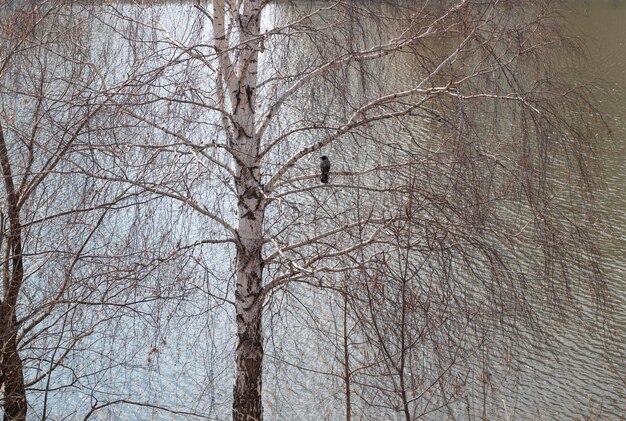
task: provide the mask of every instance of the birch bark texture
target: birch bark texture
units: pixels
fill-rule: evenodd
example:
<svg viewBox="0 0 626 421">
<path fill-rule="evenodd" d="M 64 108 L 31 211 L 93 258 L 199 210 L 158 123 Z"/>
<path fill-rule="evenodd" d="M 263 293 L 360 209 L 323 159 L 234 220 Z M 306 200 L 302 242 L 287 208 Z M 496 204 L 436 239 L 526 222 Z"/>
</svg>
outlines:
<svg viewBox="0 0 626 421">
<path fill-rule="evenodd" d="M 255 107 L 255 93 L 257 82 L 258 55 L 261 48 L 260 25 L 261 13 L 266 1 L 227 2 L 219 0 L 213 2 L 214 37 L 219 66 L 217 97 L 228 99 L 231 111 L 225 129 L 228 139 L 228 143 L 235 165 L 235 187 L 238 200 L 237 207 L 236 246 L 237 250 L 235 303 L 237 334 L 235 357 L 235 376 L 233 390 L 233 420 L 263 420 L 262 393 L 263 340 L 262 319 L 263 300 L 262 296 L 263 262 L 262 254 L 264 213 L 266 202 L 261 180 L 260 161 L 260 137 L 256 130 Z M 227 7 L 231 12 L 240 47 L 236 51 L 236 55 L 231 53 L 225 22 Z"/>
</svg>

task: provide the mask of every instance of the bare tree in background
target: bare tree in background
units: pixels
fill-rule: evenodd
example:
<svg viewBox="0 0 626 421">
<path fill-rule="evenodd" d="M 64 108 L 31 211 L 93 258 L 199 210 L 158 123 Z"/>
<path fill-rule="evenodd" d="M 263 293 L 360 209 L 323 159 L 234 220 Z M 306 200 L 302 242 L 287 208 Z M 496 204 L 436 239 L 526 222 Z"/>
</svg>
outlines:
<svg viewBox="0 0 626 421">
<path fill-rule="evenodd" d="M 56 8 L 40 7 L 33 3 L 10 10 L 5 6 L 2 30 L 5 36 L 2 47 L 0 78 L 2 105 L 0 120 L 0 156 L 4 181 L 1 236 L 3 285 L 0 324 L 2 344 L 0 360 L 0 379 L 4 387 L 3 407 L 5 420 L 22 420 L 26 418 L 27 408 L 26 390 L 35 385 L 41 387 L 57 368 L 61 366 L 78 341 L 90 333 L 77 325 L 70 327 L 66 323 L 77 323 L 75 306 L 69 303 L 57 313 L 60 303 L 69 299 L 81 288 L 80 275 L 84 254 L 110 208 L 115 206 L 116 199 L 107 205 L 95 205 L 101 193 L 96 185 L 78 176 L 67 176 L 73 171 L 66 161 L 102 104 L 85 90 L 83 84 L 89 82 L 89 69 L 79 63 L 61 63 L 69 55 L 78 53 L 54 43 L 67 43 L 76 33 L 76 28 L 68 28 Z M 43 419 L 47 416 L 45 398 L 43 408 Z"/>
<path fill-rule="evenodd" d="M 74 408 L 61 408 L 55 400 L 60 391 L 80 388 L 80 393 L 93 398 L 93 410 L 103 405 L 95 397 L 111 392 L 97 383 L 112 365 L 122 365 L 130 358 L 125 351 L 117 349 L 115 359 L 100 358 L 88 365 L 81 362 L 80 353 L 85 354 L 83 361 L 92 361 L 102 347 L 99 342 L 123 343 L 123 336 L 134 334 L 114 332 L 126 314 L 136 315 L 145 312 L 157 320 L 158 308 L 152 304 L 169 294 L 167 284 L 158 290 L 147 283 L 159 271 L 167 273 L 167 253 L 151 250 L 148 242 L 137 248 L 142 238 L 133 233 L 133 212 L 127 212 L 130 206 L 142 203 L 147 209 L 150 198 L 138 199 L 143 192 L 123 184 L 102 181 L 89 175 L 106 170 L 104 158 L 93 159 L 101 151 L 113 161 L 116 149 L 97 140 L 115 138 L 105 82 L 109 76 L 93 45 L 89 45 L 91 28 L 81 21 L 85 14 L 72 15 L 71 5 L 36 2 L 2 5 L 0 64 L 0 156 L 3 180 L 0 216 L 0 247 L 2 251 L 2 293 L 0 305 L 0 381 L 3 390 L 2 405 L 5 420 L 25 420 L 27 413 L 33 418 L 44 419 L 76 415 Z M 119 85 L 111 86 L 109 94 L 120 90 L 129 80 L 125 79 Z"/>
</svg>

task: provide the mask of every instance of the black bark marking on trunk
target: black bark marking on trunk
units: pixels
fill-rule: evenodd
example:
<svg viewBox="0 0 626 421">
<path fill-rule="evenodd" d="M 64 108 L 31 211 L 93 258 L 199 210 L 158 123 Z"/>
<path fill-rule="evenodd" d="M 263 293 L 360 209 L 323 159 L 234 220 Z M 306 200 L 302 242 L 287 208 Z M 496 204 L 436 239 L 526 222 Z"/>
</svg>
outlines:
<svg viewBox="0 0 626 421">
<path fill-rule="evenodd" d="M 254 91 L 255 89 L 248 85 L 246 85 L 245 88 L 246 93 L 248 98 L 248 102 L 249 108 L 252 114 L 256 113 L 255 112 L 253 105 L 254 103 L 253 99 Z"/>
<path fill-rule="evenodd" d="M 241 98 L 241 91 L 239 88 L 235 93 L 235 99 L 234 114 L 238 114 L 236 113 L 240 110 L 239 109 Z"/>
<path fill-rule="evenodd" d="M 253 211 L 252 210 L 248 210 L 242 217 L 243 219 L 256 220 L 256 218 Z"/>
</svg>

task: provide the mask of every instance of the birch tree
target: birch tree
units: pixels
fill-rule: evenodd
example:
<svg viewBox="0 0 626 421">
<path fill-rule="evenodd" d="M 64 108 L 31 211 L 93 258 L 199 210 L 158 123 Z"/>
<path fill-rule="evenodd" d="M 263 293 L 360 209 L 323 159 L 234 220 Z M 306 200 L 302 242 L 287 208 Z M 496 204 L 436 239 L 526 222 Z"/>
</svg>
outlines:
<svg viewBox="0 0 626 421">
<path fill-rule="evenodd" d="M 276 314 L 275 298 L 289 295 L 315 306 L 307 294 L 317 290 L 345 292 L 343 275 L 360 271 L 374 275 L 381 262 L 396 267 L 387 257 L 410 250 L 404 269 L 415 272 L 393 277 L 410 298 L 409 281 L 418 283 L 422 294 L 441 293 L 441 312 L 423 312 L 423 319 L 447 313 L 450 302 L 471 295 L 490 320 L 503 320 L 512 307 L 522 323 L 534 320 L 532 301 L 559 300 L 562 290 L 571 293 L 572 274 L 562 262 L 591 263 L 583 277 L 599 299 L 602 295 L 602 281 L 589 238 L 581 228 L 587 215 L 575 211 L 568 201 L 554 200 L 558 187 L 546 174 L 555 165 L 582 193 L 592 186 L 587 156 L 594 148 L 588 128 L 573 121 L 580 103 L 594 116 L 593 109 L 554 75 L 550 55 L 568 46 L 560 33 L 551 3 L 501 1 L 475 2 L 470 1 L 403 3 L 334 1 L 326 3 L 272 2 L 265 0 L 214 0 L 211 6 L 199 4 L 176 17 L 161 17 L 153 7 L 109 8 L 110 15 L 128 24 L 119 33 L 133 55 L 128 68 L 135 72 L 135 85 L 107 96 L 126 122 L 150 129 L 150 139 L 125 138 L 124 147 L 139 150 L 148 158 L 135 173 L 126 171 L 122 160 L 99 179 L 126 183 L 189 210 L 189 221 L 206 223 L 190 248 L 201 245 L 218 250 L 232 250 L 232 298 L 227 292 L 222 299 L 233 304 L 236 336 L 232 414 L 234 420 L 263 420 L 264 314 Z M 410 386 L 400 388 L 406 420 L 419 415 L 410 404 L 421 395 L 408 396 Z M 332 164 L 329 184 L 319 182 L 319 155 L 328 155 Z M 521 244 L 539 244 L 541 252 L 522 259 L 516 254 Z M 411 348 L 403 345 L 400 356 L 385 350 L 387 361 L 405 363 Z M 385 78 L 388 70 L 405 65 L 408 71 L 392 81 Z M 416 308 L 405 305 L 400 316 L 419 319 Z M 363 294 L 367 297 L 376 276 L 365 276 Z M 473 313 L 464 307 L 458 327 Z M 539 268 L 528 277 L 523 272 L 532 264 Z M 396 368 L 394 375 L 405 381 L 405 370 Z M 421 335 L 408 326 L 406 339 Z M 384 345 L 382 329 L 377 338 Z"/>
</svg>

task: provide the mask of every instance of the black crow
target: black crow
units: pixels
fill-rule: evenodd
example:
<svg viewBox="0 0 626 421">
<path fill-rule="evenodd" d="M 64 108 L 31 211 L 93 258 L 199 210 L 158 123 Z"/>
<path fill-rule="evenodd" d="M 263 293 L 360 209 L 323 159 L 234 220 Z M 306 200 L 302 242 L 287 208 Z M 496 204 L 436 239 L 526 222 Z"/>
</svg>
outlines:
<svg viewBox="0 0 626 421">
<path fill-rule="evenodd" d="M 322 156 L 321 159 L 320 169 L 321 171 L 321 182 L 324 183 L 329 183 L 329 174 L 331 166 L 330 162 L 327 156 Z"/>
</svg>

